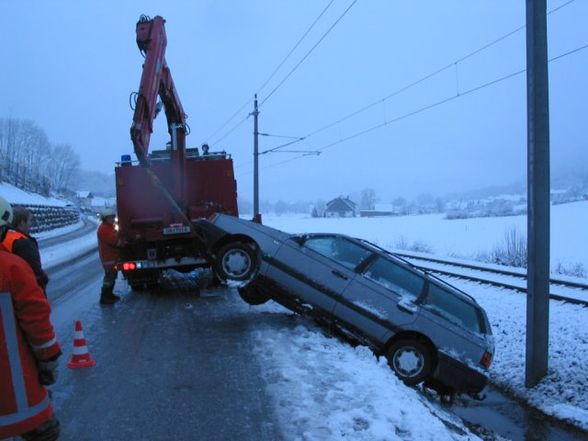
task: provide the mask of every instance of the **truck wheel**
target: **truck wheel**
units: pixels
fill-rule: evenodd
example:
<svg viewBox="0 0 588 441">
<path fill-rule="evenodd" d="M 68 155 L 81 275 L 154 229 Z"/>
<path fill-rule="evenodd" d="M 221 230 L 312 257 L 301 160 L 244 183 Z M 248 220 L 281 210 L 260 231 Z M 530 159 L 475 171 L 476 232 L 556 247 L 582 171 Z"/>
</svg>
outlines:
<svg viewBox="0 0 588 441">
<path fill-rule="evenodd" d="M 258 262 L 254 250 L 247 244 L 240 242 L 233 242 L 222 247 L 216 254 L 215 269 L 219 278 L 224 281 L 246 281 L 252 278 L 258 269 Z"/>
<path fill-rule="evenodd" d="M 137 292 L 139 291 L 143 291 L 145 288 L 144 284 L 140 283 L 129 283 L 129 287 L 130 286 L 132 290 Z"/>
<path fill-rule="evenodd" d="M 432 367 L 432 360 L 430 350 L 424 344 L 417 340 L 407 340 L 398 340 L 393 344 L 386 353 L 386 357 L 390 366 L 397 376 L 407 385 L 417 385 L 429 377 Z"/>
<path fill-rule="evenodd" d="M 247 286 L 238 288 L 238 292 L 240 296 L 243 301 L 250 305 L 260 305 L 265 303 L 270 300 L 269 296 L 261 292 L 253 286 L 249 285 Z"/>
</svg>

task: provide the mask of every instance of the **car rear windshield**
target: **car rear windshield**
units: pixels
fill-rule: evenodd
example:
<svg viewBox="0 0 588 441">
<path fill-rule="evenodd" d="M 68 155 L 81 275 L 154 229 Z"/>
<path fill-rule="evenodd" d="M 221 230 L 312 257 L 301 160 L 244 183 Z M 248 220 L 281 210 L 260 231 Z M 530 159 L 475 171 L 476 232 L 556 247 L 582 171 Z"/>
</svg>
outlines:
<svg viewBox="0 0 588 441">
<path fill-rule="evenodd" d="M 428 294 L 423 304 L 424 308 L 437 315 L 442 317 L 455 324 L 470 331 L 477 333 L 485 333 L 485 326 L 483 320 L 483 316 L 476 306 L 454 294 L 432 283 L 431 283 L 428 290 Z"/>
<path fill-rule="evenodd" d="M 363 275 L 402 296 L 410 296 L 416 298 L 421 294 L 424 284 L 424 279 L 420 276 L 405 268 L 400 265 L 382 257 L 378 257 L 368 268 Z"/>
</svg>

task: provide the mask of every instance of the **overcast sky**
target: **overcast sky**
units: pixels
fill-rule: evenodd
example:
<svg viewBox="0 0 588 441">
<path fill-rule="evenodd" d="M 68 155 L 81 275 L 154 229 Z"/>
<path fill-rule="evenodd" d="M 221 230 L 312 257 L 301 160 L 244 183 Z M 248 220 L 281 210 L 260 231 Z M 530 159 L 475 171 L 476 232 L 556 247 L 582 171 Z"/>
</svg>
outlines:
<svg viewBox="0 0 588 441">
<path fill-rule="evenodd" d="M 135 24 L 141 14 L 164 16 L 169 44 L 166 57 L 190 125 L 189 147 L 209 142 L 214 150 L 225 150 L 233 155 L 240 196 L 252 200 L 252 118 L 244 120 L 252 109 L 254 93 L 259 92 L 261 133 L 308 138 L 283 150 L 321 151 L 321 156 L 292 153 L 273 153 L 260 156 L 260 199 L 326 199 L 372 187 L 384 203 L 399 195 L 410 197 L 425 192 L 440 196 L 448 192 L 526 181 L 526 81 L 524 73 L 472 93 L 465 92 L 525 68 L 525 29 L 466 59 L 457 61 L 525 24 L 525 0 L 457 1 L 335 0 L 270 82 L 262 86 L 331 0 L 321 0 L 72 1 L 0 1 L 3 67 L 0 71 L 0 117 L 31 119 L 44 129 L 53 143 L 69 143 L 80 155 L 83 169 L 110 173 L 121 154 L 132 153 L 129 129 L 132 118 L 128 95 L 139 88 L 142 58 L 135 44 Z M 550 63 L 551 151 L 553 171 L 572 166 L 586 169 L 588 138 L 586 134 L 588 50 L 582 50 Z M 554 57 L 588 44 L 588 0 L 548 0 L 548 11 L 566 5 L 548 16 L 549 56 Z M 168 138 L 164 118 L 158 119 L 150 150 L 162 148 Z M 350 9 L 281 86 L 276 87 L 352 4 Z M 289 138 L 261 137 L 260 152 L 287 142 Z M 384 98 L 448 65 L 452 67 L 388 99 Z M 339 123 L 334 123 L 379 100 L 379 104 Z M 352 136 L 386 121 L 391 123 L 362 135 Z M 447 103 L 411 114 L 448 98 Z M 247 102 L 233 120 L 226 121 Z"/>
</svg>

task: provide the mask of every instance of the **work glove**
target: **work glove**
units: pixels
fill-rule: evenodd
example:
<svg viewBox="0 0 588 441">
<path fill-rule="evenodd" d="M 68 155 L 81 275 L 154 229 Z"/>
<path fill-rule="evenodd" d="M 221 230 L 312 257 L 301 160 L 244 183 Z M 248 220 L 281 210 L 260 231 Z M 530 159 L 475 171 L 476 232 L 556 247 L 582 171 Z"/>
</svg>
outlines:
<svg viewBox="0 0 588 441">
<path fill-rule="evenodd" d="M 38 363 L 39 371 L 39 381 L 41 385 L 50 385 L 54 384 L 57 380 L 58 374 L 58 364 L 56 359 L 52 361 L 42 361 Z"/>
</svg>

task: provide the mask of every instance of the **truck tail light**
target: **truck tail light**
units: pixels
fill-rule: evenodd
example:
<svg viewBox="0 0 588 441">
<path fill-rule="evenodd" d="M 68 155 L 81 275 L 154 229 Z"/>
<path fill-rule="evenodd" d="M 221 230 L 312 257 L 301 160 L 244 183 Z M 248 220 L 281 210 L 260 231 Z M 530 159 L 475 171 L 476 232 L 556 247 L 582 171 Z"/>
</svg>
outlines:
<svg viewBox="0 0 588 441">
<path fill-rule="evenodd" d="M 489 368 L 492 362 L 492 355 L 491 353 L 486 351 L 482 357 L 481 361 L 480 359 L 480 364 L 486 368 Z"/>
<path fill-rule="evenodd" d="M 122 265 L 122 270 L 125 271 L 131 271 L 136 269 L 136 264 L 133 262 L 124 262 Z"/>
</svg>

